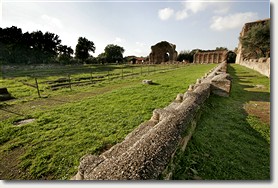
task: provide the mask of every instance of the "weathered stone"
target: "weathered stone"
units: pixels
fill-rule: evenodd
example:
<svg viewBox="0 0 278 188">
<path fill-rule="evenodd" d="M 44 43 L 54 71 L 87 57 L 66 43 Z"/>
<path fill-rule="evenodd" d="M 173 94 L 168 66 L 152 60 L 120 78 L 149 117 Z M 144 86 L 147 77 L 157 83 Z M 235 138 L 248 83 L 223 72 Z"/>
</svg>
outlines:
<svg viewBox="0 0 278 188">
<path fill-rule="evenodd" d="M 231 86 L 231 78 L 229 74 L 225 73 L 224 74 L 220 74 L 215 76 L 211 81 L 212 93 L 213 93 L 220 96 L 227 97 L 228 97 L 230 92 Z"/>
<path fill-rule="evenodd" d="M 150 63 L 159 64 L 163 62 L 171 61 L 175 61 L 177 60 L 177 56 L 176 45 L 170 43 L 166 41 L 162 41 L 153 46 L 151 46 L 151 52 L 149 55 L 150 60 L 149 58 Z"/>
<path fill-rule="evenodd" d="M 150 84 L 148 85 L 153 84 L 152 80 L 143 80 L 142 83 L 145 84 Z"/>
<path fill-rule="evenodd" d="M 77 180 L 143 180 L 156 179 L 166 168 L 180 145 L 184 150 L 186 141 L 183 137 L 184 132 L 190 127 L 196 123 L 197 114 L 201 106 L 214 90 L 224 87 L 227 91 L 227 87 L 221 86 L 225 82 L 231 82 L 225 73 L 215 76 L 216 71 L 221 73 L 220 69 L 226 64 L 222 63 L 209 74 L 202 82 L 197 84 L 189 90 L 184 95 L 179 94 L 174 102 L 162 109 L 154 109 L 152 118 L 148 121 L 141 124 L 129 134 L 126 137 L 123 142 L 117 144 L 99 156 L 89 155 L 85 155 L 80 161 L 79 169 L 77 173 L 72 179 Z M 172 173 L 169 171 L 168 175 Z"/>
<path fill-rule="evenodd" d="M 270 78 L 271 69 L 270 58 L 270 50 L 267 55 L 267 57 L 259 58 L 261 59 L 256 59 L 257 57 L 253 55 L 254 56 L 250 56 L 250 54 L 244 54 L 242 43 L 239 40 L 237 51 L 236 59 L 236 63 L 244 66 L 259 72 L 260 73 Z M 261 24 L 265 24 L 268 22 L 270 22 L 270 18 L 266 18 L 268 19 L 258 20 L 253 22 L 245 23 L 240 33 L 240 36 L 238 37 L 244 37 L 250 29 L 254 26 L 260 25 Z"/>
<path fill-rule="evenodd" d="M 211 50 L 203 51 L 205 50 L 200 50 L 195 53 L 193 59 L 194 57 L 193 63 L 200 64 L 217 63 L 222 63 L 222 62 L 227 60 L 228 50 Z"/>
</svg>

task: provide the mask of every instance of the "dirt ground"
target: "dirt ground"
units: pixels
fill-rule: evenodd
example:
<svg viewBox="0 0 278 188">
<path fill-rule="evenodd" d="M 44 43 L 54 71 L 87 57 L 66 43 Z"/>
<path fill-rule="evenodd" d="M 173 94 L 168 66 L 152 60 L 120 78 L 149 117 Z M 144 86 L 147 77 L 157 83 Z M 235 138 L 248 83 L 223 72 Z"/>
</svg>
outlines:
<svg viewBox="0 0 278 188">
<path fill-rule="evenodd" d="M 248 114 L 258 117 L 261 121 L 265 123 L 270 125 L 271 118 L 270 117 L 270 108 L 271 110 L 270 102 L 258 101 L 250 101 L 249 103 L 244 106 L 246 107 L 244 107 Z"/>
</svg>

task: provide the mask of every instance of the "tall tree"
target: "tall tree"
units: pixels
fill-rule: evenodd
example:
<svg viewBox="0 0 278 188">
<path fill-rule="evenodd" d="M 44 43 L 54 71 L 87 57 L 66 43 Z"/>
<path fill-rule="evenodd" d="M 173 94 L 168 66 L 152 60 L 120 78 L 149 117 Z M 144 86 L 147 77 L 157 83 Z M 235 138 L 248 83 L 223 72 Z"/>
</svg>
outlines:
<svg viewBox="0 0 278 188">
<path fill-rule="evenodd" d="M 35 31 L 30 34 L 30 48 L 32 49 L 33 57 L 31 61 L 33 63 L 47 63 L 53 60 L 57 56 L 58 52 L 58 46 L 60 45 L 61 41 L 58 35 L 48 32 L 45 33 L 45 34 L 40 31 Z"/>
<path fill-rule="evenodd" d="M 78 45 L 77 43 L 75 53 L 76 58 L 82 61 L 83 62 L 90 56 L 89 52 L 92 51 L 94 54 L 95 50 L 95 46 L 93 42 L 91 41 L 90 41 L 84 37 L 79 37 L 78 41 Z"/>
<path fill-rule="evenodd" d="M 22 53 L 23 48 L 22 35 L 22 31 L 21 29 L 14 26 L 11 26 L 13 27 L 2 29 L 0 31 L 0 43 L 1 47 L 0 52 L 1 59 L 5 62 L 10 63 L 19 63 L 24 59 L 22 55 L 25 53 Z"/>
<path fill-rule="evenodd" d="M 47 63 L 52 62 L 57 56 L 59 52 L 58 49 L 61 43 L 59 36 L 53 33 L 48 32 L 44 33 L 40 31 L 35 31 L 31 33 L 27 32 L 23 34 L 21 29 L 15 26 L 5 28 L 4 29 L 0 28 L 0 59 L 4 62 L 9 64 L 28 63 L 34 64 L 35 63 Z"/>
<path fill-rule="evenodd" d="M 66 63 L 70 63 L 69 62 L 72 58 L 73 50 L 72 48 L 65 45 L 59 45 L 58 48 L 58 61 L 59 61 L 64 64 Z"/>
<path fill-rule="evenodd" d="M 105 47 L 104 52 L 106 57 L 106 61 L 109 63 L 113 63 L 122 62 L 123 60 L 123 54 L 125 50 L 124 49 L 124 48 L 117 45 L 111 44 L 110 44 Z"/>
<path fill-rule="evenodd" d="M 243 50 L 243 56 L 246 58 L 252 58 L 269 57 L 270 55 L 270 21 L 265 22 L 267 23 L 262 24 L 258 24 L 252 27 L 251 28 L 243 37 L 239 37 L 242 44 Z"/>
<path fill-rule="evenodd" d="M 103 51 L 103 53 L 100 53 L 97 57 L 97 62 L 101 64 L 104 64 L 106 61 L 106 55 Z"/>
<path fill-rule="evenodd" d="M 190 59 L 190 55 L 191 57 L 189 49 L 188 51 L 183 50 L 185 51 L 181 51 L 178 55 L 177 57 L 177 61 L 181 61 L 180 62 L 184 61 L 188 61 L 189 63 Z"/>
</svg>

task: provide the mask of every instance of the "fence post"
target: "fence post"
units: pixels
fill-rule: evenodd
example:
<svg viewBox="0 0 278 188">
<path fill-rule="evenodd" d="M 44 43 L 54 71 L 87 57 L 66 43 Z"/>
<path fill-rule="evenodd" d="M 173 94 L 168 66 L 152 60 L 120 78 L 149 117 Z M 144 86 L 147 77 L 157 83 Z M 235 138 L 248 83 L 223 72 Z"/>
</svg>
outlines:
<svg viewBox="0 0 278 188">
<path fill-rule="evenodd" d="M 92 71 L 91 69 L 90 73 L 91 77 L 90 78 L 91 82 L 93 82 Z"/>
<path fill-rule="evenodd" d="M 122 70 L 121 68 L 121 76 L 123 80 L 123 66 L 121 66 Z"/>
<path fill-rule="evenodd" d="M 69 87 L 72 92 L 71 81 L 70 74 L 68 74 Z"/>
<path fill-rule="evenodd" d="M 132 79 L 133 77 L 133 65 L 131 65 L 132 75 Z"/>
<path fill-rule="evenodd" d="M 40 91 L 39 92 L 39 87 L 38 83 L 37 78 L 35 78 L 35 82 L 37 91 L 39 98 L 41 98 Z"/>
</svg>

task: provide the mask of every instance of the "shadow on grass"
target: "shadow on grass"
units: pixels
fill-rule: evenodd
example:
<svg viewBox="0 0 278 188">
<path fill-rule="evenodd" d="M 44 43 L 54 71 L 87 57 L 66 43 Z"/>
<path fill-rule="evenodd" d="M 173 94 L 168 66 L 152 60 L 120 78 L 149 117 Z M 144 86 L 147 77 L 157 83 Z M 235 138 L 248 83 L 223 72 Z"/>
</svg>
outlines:
<svg viewBox="0 0 278 188">
<path fill-rule="evenodd" d="M 204 179 L 209 180 L 270 180 L 270 145 L 262 135 L 252 127 L 248 120 L 248 115 L 242 106 L 250 101 L 270 101 L 270 94 L 266 92 L 247 91 L 246 88 L 252 88 L 252 79 L 256 77 L 244 68 L 238 65 L 228 66 L 228 71 L 233 78 L 230 98 L 225 98 L 213 95 L 207 100 L 202 110 L 202 116 L 198 122 L 197 127 L 184 153 L 179 152 L 175 159 L 178 162 L 172 178 L 174 179 L 185 180 L 193 179 L 200 180 Z M 260 79 L 267 79 L 263 77 Z M 251 75 L 246 76 L 245 74 Z"/>
</svg>

